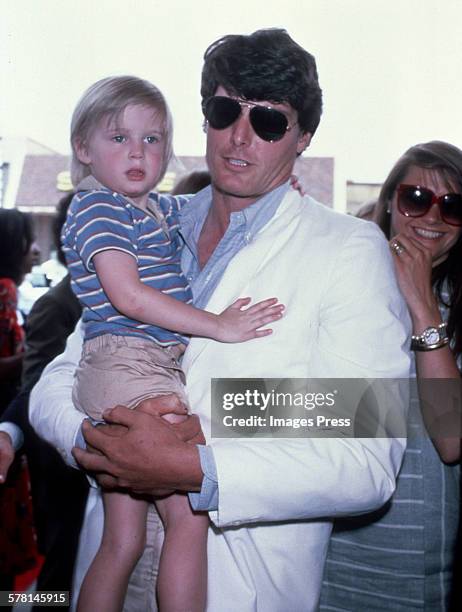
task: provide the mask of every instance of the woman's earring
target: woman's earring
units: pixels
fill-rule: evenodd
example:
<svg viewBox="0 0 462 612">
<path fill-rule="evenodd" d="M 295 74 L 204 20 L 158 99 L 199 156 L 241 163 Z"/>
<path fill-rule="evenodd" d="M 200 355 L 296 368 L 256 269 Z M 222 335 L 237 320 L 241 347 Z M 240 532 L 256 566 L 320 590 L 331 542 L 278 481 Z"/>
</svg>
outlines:
<svg viewBox="0 0 462 612">
<path fill-rule="evenodd" d="M 387 214 L 391 214 L 391 207 L 390 202 L 388 202 L 386 212 Z"/>
<path fill-rule="evenodd" d="M 203 132 L 206 133 L 207 133 L 208 127 L 208 120 L 204 119 L 202 126 Z"/>
</svg>

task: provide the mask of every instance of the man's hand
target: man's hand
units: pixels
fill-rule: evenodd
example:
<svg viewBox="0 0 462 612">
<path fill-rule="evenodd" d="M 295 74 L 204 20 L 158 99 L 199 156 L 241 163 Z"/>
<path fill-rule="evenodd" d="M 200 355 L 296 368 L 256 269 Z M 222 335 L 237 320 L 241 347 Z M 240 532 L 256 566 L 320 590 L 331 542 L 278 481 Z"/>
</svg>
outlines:
<svg viewBox="0 0 462 612">
<path fill-rule="evenodd" d="M 92 427 L 88 421 L 83 424 L 83 431 L 87 444 L 102 455 L 74 448 L 73 453 L 76 460 L 84 469 L 96 473 L 101 485 L 107 487 L 122 487 L 138 493 L 164 494 L 178 489 L 188 491 L 200 490 L 203 476 L 198 453 L 195 444 L 205 442 L 197 417 L 192 416 L 182 423 L 171 425 L 159 416 L 152 416 L 140 410 L 130 410 L 120 406 L 109 411 L 104 415 L 108 423 L 126 427 L 126 431 L 121 430 L 115 435 L 106 431 L 104 427 Z M 165 412 L 172 412 L 170 405 Z"/>
<path fill-rule="evenodd" d="M 161 396 L 144 400 L 135 408 L 150 415 L 166 418 L 168 422 L 182 422 L 188 418 L 187 411 L 187 406 L 184 405 L 176 394 L 166 394 Z M 96 426 L 107 435 L 115 437 L 119 437 L 125 434 L 128 430 L 126 426 L 118 424 L 98 423 Z M 96 454 L 103 454 L 92 446 L 87 441 L 87 450 Z M 195 444 L 205 444 L 205 441 L 197 440 Z M 184 441 L 188 441 L 188 438 L 185 439 L 180 436 Z M 115 482 L 112 486 L 116 486 Z"/>
<path fill-rule="evenodd" d="M 15 453 L 10 435 L 5 432 L 0 432 L 0 484 L 5 483 L 11 463 L 13 462 Z"/>
</svg>

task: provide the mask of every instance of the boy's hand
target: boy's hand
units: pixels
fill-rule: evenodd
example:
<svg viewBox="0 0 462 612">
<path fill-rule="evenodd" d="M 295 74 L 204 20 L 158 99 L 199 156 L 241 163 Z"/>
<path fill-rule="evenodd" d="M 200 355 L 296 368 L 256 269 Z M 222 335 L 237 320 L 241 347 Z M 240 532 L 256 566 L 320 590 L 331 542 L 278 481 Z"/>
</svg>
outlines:
<svg viewBox="0 0 462 612">
<path fill-rule="evenodd" d="M 173 394 L 167 394 L 144 400 L 137 405 L 135 409 L 150 415 L 162 417 L 170 423 L 178 423 L 184 421 L 188 415 L 187 407 L 184 405 L 176 394 L 172 393 Z"/>
<path fill-rule="evenodd" d="M 290 177 L 290 184 L 293 189 L 298 191 L 302 197 L 303 196 L 306 195 L 306 190 L 305 190 L 303 185 L 300 183 L 299 178 L 297 175 L 292 174 Z"/>
<path fill-rule="evenodd" d="M 239 298 L 218 316 L 218 330 L 215 339 L 224 342 L 241 342 L 253 339 L 266 336 L 272 333 L 272 329 L 268 328 L 264 329 L 260 328 L 282 317 L 285 306 L 279 303 L 277 298 L 270 298 L 257 303 L 244 310 L 243 307 L 249 304 L 251 298 Z"/>
</svg>

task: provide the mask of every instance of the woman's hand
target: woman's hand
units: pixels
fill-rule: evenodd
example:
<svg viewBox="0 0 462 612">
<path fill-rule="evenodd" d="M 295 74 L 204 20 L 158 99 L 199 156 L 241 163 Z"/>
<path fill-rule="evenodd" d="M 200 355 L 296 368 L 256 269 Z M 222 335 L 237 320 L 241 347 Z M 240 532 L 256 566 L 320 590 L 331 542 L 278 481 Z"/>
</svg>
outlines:
<svg viewBox="0 0 462 612">
<path fill-rule="evenodd" d="M 417 241 L 402 234 L 397 234 L 390 242 L 390 246 L 393 256 L 398 283 L 401 291 L 405 299 L 410 312 L 414 328 L 414 333 L 421 333 L 423 329 L 429 325 L 433 325 L 441 321 L 441 317 L 431 283 L 432 263 L 431 251 Z"/>
<path fill-rule="evenodd" d="M 435 350 L 415 352 L 416 366 L 421 410 L 428 433 L 443 462 L 450 463 L 460 460 L 460 428 L 461 418 L 460 377 L 455 358 L 448 344 Z M 408 306 L 412 319 L 414 335 L 419 335 L 428 327 L 438 325 L 442 320 L 437 301 L 432 289 L 431 278 L 433 263 L 431 253 L 425 246 L 402 234 L 398 234 L 390 242 L 390 248 L 392 252 L 399 286 Z"/>
</svg>

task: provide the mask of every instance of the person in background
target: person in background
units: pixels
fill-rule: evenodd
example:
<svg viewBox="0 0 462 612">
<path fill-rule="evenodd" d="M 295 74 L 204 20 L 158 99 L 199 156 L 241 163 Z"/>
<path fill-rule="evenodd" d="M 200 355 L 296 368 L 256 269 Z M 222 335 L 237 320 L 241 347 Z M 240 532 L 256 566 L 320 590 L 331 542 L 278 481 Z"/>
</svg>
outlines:
<svg viewBox="0 0 462 612">
<path fill-rule="evenodd" d="M 17 311 L 17 288 L 32 265 L 33 230 L 31 217 L 14 209 L 0 209 L 0 417 L 19 390 L 24 352 L 24 331 L 18 322 Z M 6 456 L 1 451 L 0 458 L 0 590 L 9 590 L 13 588 L 15 575 L 31 568 L 36 562 L 36 551 L 33 528 L 32 511 L 29 496 L 27 467 L 22 457 L 18 457 L 10 471 L 9 478 L 4 468 Z M 0 431 L 0 451 L 5 448 L 8 462 L 11 458 L 11 440 L 8 433 Z"/>
<path fill-rule="evenodd" d="M 44 368 L 53 358 L 64 350 L 67 337 L 73 330 L 81 313 L 81 306 L 70 288 L 69 275 L 35 302 L 27 319 L 25 349 L 23 361 L 21 392 L 7 408 L 0 423 L 0 473 L 5 477 L 17 449 L 21 447 L 28 459 L 31 482 L 33 508 L 39 553 L 45 558 L 37 580 L 36 589 L 43 591 L 63 590 L 71 591 L 73 569 L 88 490 L 88 481 L 83 473 L 67 466 L 57 451 L 37 435 L 30 425 L 28 418 L 28 404 L 30 391 L 39 378 Z M 59 201 L 53 223 L 53 238 L 59 261 L 65 263 L 60 243 L 60 234 L 73 193 L 69 193 Z"/>
<path fill-rule="evenodd" d="M 19 390 L 24 352 L 24 332 L 18 321 L 17 312 L 18 288 L 27 273 L 31 270 L 33 258 L 32 252 L 33 238 L 33 230 L 31 217 L 14 209 L 0 209 L 0 415 Z"/>
<path fill-rule="evenodd" d="M 209 185 L 211 181 L 210 173 L 205 170 L 200 171 L 194 171 L 182 177 L 174 187 L 171 193 L 174 195 L 193 194 L 197 193 Z"/>
<path fill-rule="evenodd" d="M 320 610 L 408 612 L 412 610 L 446 611 L 448 606 L 460 508 L 460 400 L 459 396 L 462 341 L 462 151 L 451 144 L 434 141 L 413 146 L 397 161 L 382 186 L 374 217 L 388 239 L 393 255 L 398 282 L 410 312 L 413 327 L 411 348 L 413 352 L 412 371 L 418 382 L 411 396 L 408 445 L 398 480 L 396 492 L 388 503 L 373 514 L 336 522 L 328 553 Z"/>
<path fill-rule="evenodd" d="M 372 220 L 374 213 L 376 205 L 376 201 L 369 201 L 362 204 L 355 214 L 356 217 L 366 220 Z"/>
<path fill-rule="evenodd" d="M 63 279 L 36 302 L 28 317 L 26 329 L 26 351 L 24 357 L 22 376 L 22 391 L 30 391 L 39 378 L 44 368 L 53 358 L 64 350 L 66 339 L 73 330 L 81 314 L 81 307 L 70 286 L 70 277 L 68 273 Z M 60 234 L 66 218 L 68 208 L 75 192 L 70 192 L 61 199 L 58 204 L 52 227 L 54 245 L 56 249 L 58 261 L 65 266 L 66 264 L 64 254 L 61 247 Z"/>
</svg>

